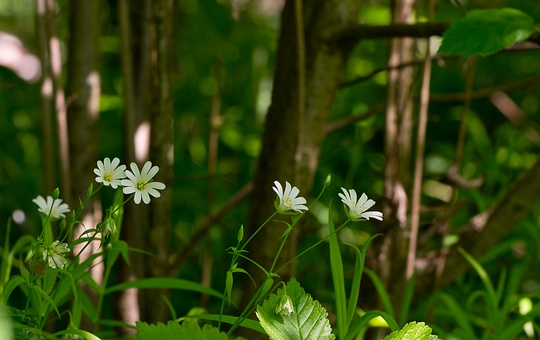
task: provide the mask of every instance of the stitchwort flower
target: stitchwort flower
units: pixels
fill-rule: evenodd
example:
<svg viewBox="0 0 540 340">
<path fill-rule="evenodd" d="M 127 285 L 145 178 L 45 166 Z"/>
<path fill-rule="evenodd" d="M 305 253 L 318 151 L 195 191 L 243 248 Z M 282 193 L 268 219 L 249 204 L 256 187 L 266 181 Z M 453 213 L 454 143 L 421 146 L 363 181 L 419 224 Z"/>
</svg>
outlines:
<svg viewBox="0 0 540 340">
<path fill-rule="evenodd" d="M 39 195 L 35 199 L 31 200 L 38 206 L 38 211 L 48 216 L 52 219 L 57 219 L 64 218 L 66 213 L 69 213 L 70 209 L 66 203 L 62 203 L 62 199 L 55 199 L 51 196 L 47 196 L 46 199 Z"/>
<path fill-rule="evenodd" d="M 367 211 L 376 203 L 372 199 L 368 199 L 367 195 L 364 192 L 358 200 L 357 202 L 357 194 L 355 190 L 351 189 L 347 191 L 345 188 L 341 188 L 343 192 L 338 194 L 342 201 L 348 209 L 346 209 L 346 213 L 349 218 L 353 221 L 359 221 L 363 219 L 370 220 L 368 219 L 373 218 L 381 221 L 383 220 L 383 216 L 382 212 L 376 211 Z"/>
<path fill-rule="evenodd" d="M 67 261 L 65 257 L 70 250 L 67 243 L 60 243 L 57 239 L 45 250 L 43 252 L 43 260 L 48 263 L 49 267 L 53 268 L 59 268 L 63 269 Z"/>
<path fill-rule="evenodd" d="M 150 195 L 156 198 L 160 197 L 161 195 L 158 190 L 162 190 L 166 187 L 164 183 L 152 181 L 153 178 L 159 170 L 159 166 L 152 166 L 152 162 L 147 161 L 140 172 L 137 166 L 133 161 L 130 165 L 131 171 L 127 170 L 125 173 L 128 178 L 121 181 L 121 185 L 124 186 L 123 190 L 124 194 L 135 194 L 134 201 L 137 204 L 141 203 L 141 198 L 146 205 L 150 202 Z"/>
<path fill-rule="evenodd" d="M 288 214 L 289 211 L 300 212 L 303 210 L 308 210 L 308 207 L 303 204 L 306 204 L 306 199 L 302 197 L 296 197 L 299 193 L 299 189 L 296 187 L 292 187 L 290 183 L 286 181 L 285 190 L 283 192 L 283 187 L 278 181 L 274 181 L 274 185 L 275 185 L 272 189 L 277 193 L 277 197 L 274 204 L 276 209 L 278 213 L 283 214 Z"/>
<path fill-rule="evenodd" d="M 120 185 L 123 178 L 125 178 L 126 165 L 119 165 L 120 161 L 119 158 L 115 158 L 111 161 L 108 157 L 101 161 L 101 160 L 97 162 L 97 168 L 94 169 L 94 172 L 97 176 L 95 180 L 99 183 L 102 183 L 107 186 L 111 186 L 114 190 Z"/>
</svg>

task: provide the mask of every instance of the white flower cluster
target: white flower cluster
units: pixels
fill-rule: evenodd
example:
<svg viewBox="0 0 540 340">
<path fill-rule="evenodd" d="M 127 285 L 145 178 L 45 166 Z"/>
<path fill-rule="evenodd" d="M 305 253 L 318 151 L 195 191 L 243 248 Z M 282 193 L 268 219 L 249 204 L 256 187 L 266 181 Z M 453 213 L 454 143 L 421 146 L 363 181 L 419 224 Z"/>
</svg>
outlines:
<svg viewBox="0 0 540 340">
<path fill-rule="evenodd" d="M 130 165 L 131 171 L 126 169 L 126 165 L 120 165 L 120 159 L 114 158 L 111 163 L 110 158 L 105 158 L 103 162 L 98 160 L 97 167 L 93 170 L 97 176 L 95 181 L 107 186 L 111 186 L 114 190 L 119 186 L 123 186 L 123 190 L 124 194 L 134 194 L 134 201 L 137 205 L 142 201 L 147 205 L 150 201 L 150 196 L 157 198 L 161 196 L 159 190 L 165 189 L 165 184 L 158 182 L 152 180 L 159 170 L 159 166 L 152 166 L 152 162 L 148 161 L 144 164 L 143 168 L 139 171 L 136 163 L 132 162 Z"/>
<path fill-rule="evenodd" d="M 338 194 L 346 208 L 346 213 L 350 220 L 354 221 L 367 220 L 371 218 L 383 221 L 383 216 L 382 212 L 376 211 L 368 211 L 376 202 L 368 198 L 364 192 L 357 201 L 357 192 L 353 189 L 346 190 L 345 188 L 341 188 L 343 192 Z M 285 214 L 307 211 L 308 207 L 304 204 L 308 203 L 305 198 L 297 196 L 300 192 L 298 188 L 285 181 L 285 191 L 281 184 L 276 180 L 272 189 L 276 192 L 277 196 L 275 203 L 275 207 L 278 213 Z"/>
</svg>

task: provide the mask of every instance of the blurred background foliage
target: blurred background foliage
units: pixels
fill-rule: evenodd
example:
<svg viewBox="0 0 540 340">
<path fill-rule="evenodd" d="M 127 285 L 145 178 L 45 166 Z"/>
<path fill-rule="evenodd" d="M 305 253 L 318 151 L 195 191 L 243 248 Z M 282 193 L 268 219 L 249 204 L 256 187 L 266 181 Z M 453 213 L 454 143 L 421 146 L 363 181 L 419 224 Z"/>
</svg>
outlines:
<svg viewBox="0 0 540 340">
<path fill-rule="evenodd" d="M 173 193 L 172 234 L 169 240 L 173 251 L 179 251 L 188 244 L 196 230 L 196 223 L 219 208 L 253 176 L 260 148 L 264 118 L 270 102 L 279 28 L 280 6 L 272 1 L 210 0 L 184 0 L 175 2 L 172 82 L 174 103 L 174 177 L 169 186 Z M 501 98 L 512 107 L 501 109 L 492 95 L 473 100 L 467 126 L 468 135 L 463 158 L 463 176 L 469 179 L 482 177 L 485 183 L 480 188 L 460 190 L 450 220 L 454 232 L 473 216 L 498 201 L 521 172 L 530 167 L 538 156 L 540 144 L 539 128 L 540 120 L 539 81 L 503 93 Z M 320 203 L 316 204 L 299 246 L 304 248 L 320 239 L 329 200 L 333 199 L 339 219 L 345 219 L 336 199 L 340 186 L 355 188 L 376 199 L 383 196 L 384 142 L 384 108 L 387 74 L 384 69 L 368 79 L 340 89 L 329 122 L 353 115 L 369 114 L 367 118 L 330 133 L 325 141 L 313 191 L 305 194 L 312 199 L 317 195 L 327 174 L 332 174 L 333 182 Z M 23 79 L 5 64 L 0 70 L 0 222 L 12 218 L 15 226 L 14 238 L 26 233 L 36 234 L 40 223 L 32 198 L 50 194 L 41 190 L 41 164 L 43 157 L 58 158 L 58 155 L 40 155 L 40 89 L 36 82 Z M 102 7 L 100 53 L 101 94 L 99 136 L 101 158 L 122 156 L 122 114 L 123 107 L 119 49 L 117 2 L 106 1 Z M 433 101 L 430 105 L 424 172 L 423 203 L 428 207 L 435 208 L 448 202 L 452 190 L 445 181 L 445 175 L 454 160 L 463 100 Z M 540 260 L 537 250 L 540 246 L 540 215 L 537 208 L 524 220 L 511 227 L 513 231 L 481 261 L 493 279 L 497 280 L 503 268 L 527 266 L 519 285 L 519 294 L 540 294 Z M 199 282 L 203 265 L 203 250 L 209 243 L 213 257 L 212 288 L 223 290 L 225 269 L 229 260 L 224 250 L 234 244 L 238 227 L 245 222 L 249 207 L 248 202 L 242 202 L 229 212 L 210 232 L 210 241 L 198 248 L 181 268 L 180 277 Z M 540 50 L 535 48 L 524 51 L 511 51 L 478 59 L 474 86 L 475 90 L 495 87 L 540 74 Z M 30 54 L 37 54 L 34 20 L 34 2 L 30 0 L 0 0 L 0 33 L 15 36 Z M 332 285 L 327 264 L 328 250 L 323 247 L 300 260 L 297 277 L 307 291 L 326 305 L 332 306 Z M 356 46 L 343 77 L 344 82 L 384 68 L 387 61 L 388 41 L 380 39 L 363 41 Z M 431 90 L 433 96 L 463 92 L 465 84 L 464 59 L 452 57 L 434 61 Z M 215 200 L 209 208 L 206 200 L 208 143 L 212 101 L 218 87 L 220 95 L 219 155 L 214 180 Z M 467 8 L 510 7 L 521 9 L 540 23 L 540 7 L 535 0 L 470 1 Z M 370 24 L 387 24 L 391 21 L 388 1 L 367 0 L 358 16 L 360 21 Z M 59 0 L 56 19 L 64 63 L 67 59 L 69 0 Z M 481 287 L 481 280 L 472 272 L 445 289 L 455 296 L 470 294 Z M 456 325 L 441 318 L 429 319 L 427 301 L 414 301 L 410 317 L 416 320 L 427 320 L 451 330 Z M 179 316 L 187 313 L 191 307 L 199 305 L 199 296 L 175 291 L 171 298 Z M 361 244 L 373 228 L 372 221 L 347 228 L 341 237 L 348 242 Z M 437 21 L 454 21 L 464 13 L 449 1 L 438 1 Z M 442 217 L 427 209 L 421 223 L 432 224 Z M 418 91 L 421 69 L 415 68 Z M 509 119 L 508 112 L 517 113 L 516 120 Z M 215 313 L 217 305 L 209 304 L 207 308 Z M 353 251 L 344 258 L 353 261 Z M 429 235 L 419 237 L 429 243 Z M 0 54 L 8 53 L 0 45 Z M 423 56 L 419 45 L 417 57 Z"/>
</svg>

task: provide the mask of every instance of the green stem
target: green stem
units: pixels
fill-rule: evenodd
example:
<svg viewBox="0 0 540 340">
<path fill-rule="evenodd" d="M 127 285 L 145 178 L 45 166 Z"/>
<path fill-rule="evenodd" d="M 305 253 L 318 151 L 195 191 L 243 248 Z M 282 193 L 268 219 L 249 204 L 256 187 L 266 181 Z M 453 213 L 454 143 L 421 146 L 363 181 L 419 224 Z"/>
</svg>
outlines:
<svg viewBox="0 0 540 340">
<path fill-rule="evenodd" d="M 286 231 L 286 235 L 284 236 L 279 248 L 278 252 L 276 254 L 269 272 L 272 273 L 275 266 L 284 246 L 285 242 L 286 242 L 291 230 L 292 230 L 292 226 L 289 226 L 288 224 L 288 230 Z"/>
<path fill-rule="evenodd" d="M 345 222 L 332 233 L 331 233 L 322 239 L 305 250 L 299 254 L 297 255 L 287 262 L 277 270 L 276 269 L 276 273 L 278 273 L 288 265 L 298 258 L 311 250 L 320 244 L 328 239 L 331 235 L 335 234 L 343 228 L 350 221 L 352 221 L 349 219 Z"/>
</svg>

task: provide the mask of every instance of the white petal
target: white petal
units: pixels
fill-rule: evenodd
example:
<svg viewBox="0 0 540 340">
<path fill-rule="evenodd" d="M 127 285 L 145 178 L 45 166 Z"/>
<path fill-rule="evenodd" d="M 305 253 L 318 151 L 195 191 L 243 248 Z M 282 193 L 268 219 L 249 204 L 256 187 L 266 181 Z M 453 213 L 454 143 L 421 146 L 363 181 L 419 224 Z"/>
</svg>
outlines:
<svg viewBox="0 0 540 340">
<path fill-rule="evenodd" d="M 280 199 L 283 197 L 283 190 L 282 186 L 278 181 L 274 181 L 274 185 L 275 185 L 272 189 L 274 190 Z"/>
</svg>

